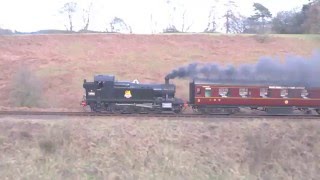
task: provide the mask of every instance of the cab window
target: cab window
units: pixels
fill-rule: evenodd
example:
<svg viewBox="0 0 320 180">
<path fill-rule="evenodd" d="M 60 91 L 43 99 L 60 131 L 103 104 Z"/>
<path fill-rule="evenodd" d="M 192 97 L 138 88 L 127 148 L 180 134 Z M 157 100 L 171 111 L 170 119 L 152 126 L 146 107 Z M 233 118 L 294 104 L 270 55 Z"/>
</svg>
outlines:
<svg viewBox="0 0 320 180">
<path fill-rule="evenodd" d="M 98 89 L 104 88 L 103 87 L 103 82 L 101 80 L 98 84 Z"/>
</svg>

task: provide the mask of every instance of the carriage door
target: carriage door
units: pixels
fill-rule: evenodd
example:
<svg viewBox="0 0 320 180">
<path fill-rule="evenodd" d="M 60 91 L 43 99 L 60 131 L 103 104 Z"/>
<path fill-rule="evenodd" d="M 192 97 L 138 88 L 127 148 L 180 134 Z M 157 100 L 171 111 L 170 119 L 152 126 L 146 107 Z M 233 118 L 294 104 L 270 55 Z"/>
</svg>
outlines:
<svg viewBox="0 0 320 180">
<path fill-rule="evenodd" d="M 206 87 L 205 90 L 205 97 L 211 97 L 212 93 L 211 88 L 210 87 Z"/>
</svg>

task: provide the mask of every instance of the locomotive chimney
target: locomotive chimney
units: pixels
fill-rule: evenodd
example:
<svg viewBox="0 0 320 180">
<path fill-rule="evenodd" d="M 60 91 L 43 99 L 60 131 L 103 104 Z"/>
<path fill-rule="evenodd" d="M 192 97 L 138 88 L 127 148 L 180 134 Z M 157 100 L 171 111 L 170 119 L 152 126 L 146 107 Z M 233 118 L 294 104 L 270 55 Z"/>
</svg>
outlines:
<svg viewBox="0 0 320 180">
<path fill-rule="evenodd" d="M 165 78 L 165 84 L 169 84 L 169 77 L 167 75 Z"/>
</svg>

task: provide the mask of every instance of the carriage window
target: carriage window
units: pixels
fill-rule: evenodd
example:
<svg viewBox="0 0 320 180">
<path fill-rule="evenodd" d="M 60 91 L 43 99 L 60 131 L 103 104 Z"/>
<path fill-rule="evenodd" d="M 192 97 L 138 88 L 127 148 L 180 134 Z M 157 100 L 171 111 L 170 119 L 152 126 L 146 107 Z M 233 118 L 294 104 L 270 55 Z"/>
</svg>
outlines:
<svg viewBox="0 0 320 180">
<path fill-rule="evenodd" d="M 222 97 L 227 97 L 228 93 L 228 88 L 220 88 L 219 91 L 219 95 Z"/>
<path fill-rule="evenodd" d="M 212 94 L 211 88 L 206 88 L 205 91 L 205 97 L 211 97 L 211 92 Z"/>
<path fill-rule="evenodd" d="M 260 91 L 260 96 L 264 98 L 267 97 L 268 93 L 268 89 L 266 88 L 261 88 Z"/>
<path fill-rule="evenodd" d="M 103 86 L 103 82 L 101 80 L 98 84 L 98 89 L 101 89 Z"/>
<path fill-rule="evenodd" d="M 248 95 L 248 89 L 246 88 L 240 88 L 239 91 L 239 95 L 243 97 L 247 97 Z"/>
<path fill-rule="evenodd" d="M 198 94 L 201 94 L 201 89 L 198 87 L 196 90 L 197 95 Z"/>
<path fill-rule="evenodd" d="M 282 98 L 287 98 L 288 94 L 288 90 L 286 89 L 282 89 L 280 95 Z"/>
<path fill-rule="evenodd" d="M 306 89 L 303 89 L 301 93 L 301 97 L 304 98 L 308 98 L 309 93 L 308 92 Z"/>
</svg>

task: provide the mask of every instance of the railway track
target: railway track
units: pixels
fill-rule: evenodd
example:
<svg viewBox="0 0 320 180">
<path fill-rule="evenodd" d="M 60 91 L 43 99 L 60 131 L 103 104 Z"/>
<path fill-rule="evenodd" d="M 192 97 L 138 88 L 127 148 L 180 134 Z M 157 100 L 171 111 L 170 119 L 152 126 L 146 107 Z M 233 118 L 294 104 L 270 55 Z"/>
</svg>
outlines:
<svg viewBox="0 0 320 180">
<path fill-rule="evenodd" d="M 274 118 L 289 119 L 319 119 L 320 121 L 320 116 L 318 115 L 311 115 L 289 114 L 291 115 L 285 114 L 280 114 L 274 115 L 266 114 L 262 115 L 252 114 L 212 114 L 208 115 L 192 114 L 165 114 L 167 113 L 159 114 L 112 114 L 104 113 L 82 112 L 53 112 L 45 111 L 47 112 L 39 111 L 0 111 L 0 116 L 55 116 L 76 116 L 81 117 L 90 116 L 117 117 L 145 117 L 172 118 L 186 118 L 190 119 L 195 118 L 215 119 L 220 118 L 234 118 L 239 119 L 243 118 L 252 119 L 258 119 L 265 118 L 270 119 Z"/>
</svg>

